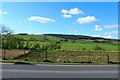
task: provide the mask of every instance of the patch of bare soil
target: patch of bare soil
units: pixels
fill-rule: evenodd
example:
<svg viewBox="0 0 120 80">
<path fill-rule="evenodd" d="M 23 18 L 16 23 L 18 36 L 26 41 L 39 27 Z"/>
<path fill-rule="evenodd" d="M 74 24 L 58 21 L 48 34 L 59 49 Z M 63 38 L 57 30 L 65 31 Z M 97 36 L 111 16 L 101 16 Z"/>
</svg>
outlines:
<svg viewBox="0 0 120 80">
<path fill-rule="evenodd" d="M 2 50 L 1 52 L 0 50 L 1 54 L 0 52 L 0 57 L 4 57 L 5 56 L 7 58 L 15 58 L 21 55 L 26 54 L 31 51 L 19 50 Z"/>
</svg>

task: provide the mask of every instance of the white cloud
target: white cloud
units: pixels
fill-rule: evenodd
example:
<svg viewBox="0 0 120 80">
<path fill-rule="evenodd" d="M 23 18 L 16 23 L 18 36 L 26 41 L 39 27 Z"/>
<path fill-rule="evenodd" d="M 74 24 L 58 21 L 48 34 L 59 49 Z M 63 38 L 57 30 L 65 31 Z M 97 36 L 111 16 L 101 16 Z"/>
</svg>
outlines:
<svg viewBox="0 0 120 80">
<path fill-rule="evenodd" d="M 41 33 L 32 33 L 35 35 L 41 35 Z"/>
<path fill-rule="evenodd" d="M 45 18 L 36 16 L 33 16 L 27 19 L 30 21 L 36 21 L 42 23 L 44 23 L 55 22 L 55 20 L 49 18 Z"/>
<path fill-rule="evenodd" d="M 113 38 L 113 36 L 111 35 L 107 35 L 109 36 L 105 36 L 104 38 Z"/>
<path fill-rule="evenodd" d="M 5 11 L 0 11 L 0 15 L 7 14 L 7 12 Z"/>
<path fill-rule="evenodd" d="M 93 16 L 86 16 L 88 17 L 77 18 L 79 19 L 75 20 L 81 24 L 90 23 L 99 21 Z"/>
<path fill-rule="evenodd" d="M 102 26 L 96 25 L 95 24 L 95 28 L 98 28 Z"/>
<path fill-rule="evenodd" d="M 100 27 L 102 26 L 96 25 L 95 26 L 95 31 L 99 31 L 104 30 Z"/>
<path fill-rule="evenodd" d="M 101 28 L 96 28 L 95 31 L 100 31 L 104 29 Z"/>
<path fill-rule="evenodd" d="M 92 37 L 100 37 L 100 35 L 95 35 Z"/>
<path fill-rule="evenodd" d="M 70 10 L 69 9 L 69 14 L 84 14 L 83 11 L 78 9 L 79 8 L 75 8 Z"/>
<path fill-rule="evenodd" d="M 64 14 L 68 14 L 66 13 L 71 14 L 84 14 L 84 12 L 83 11 L 78 9 L 79 8 L 75 8 L 68 10 L 63 9 L 60 11 Z"/>
<path fill-rule="evenodd" d="M 103 36 L 99 35 L 95 35 L 92 37 L 98 37 L 109 38 L 113 38 L 113 36 L 111 35 Z"/>
<path fill-rule="evenodd" d="M 68 13 L 68 11 L 64 9 L 63 9 L 60 11 L 64 14 Z"/>
<path fill-rule="evenodd" d="M 65 18 L 71 18 L 73 16 L 69 15 L 61 15 Z"/>
<path fill-rule="evenodd" d="M 118 28 L 118 25 L 104 25 L 104 28 Z"/>
<path fill-rule="evenodd" d="M 105 35 L 112 34 L 118 34 L 118 31 L 114 31 L 110 32 L 105 32 Z"/>
</svg>

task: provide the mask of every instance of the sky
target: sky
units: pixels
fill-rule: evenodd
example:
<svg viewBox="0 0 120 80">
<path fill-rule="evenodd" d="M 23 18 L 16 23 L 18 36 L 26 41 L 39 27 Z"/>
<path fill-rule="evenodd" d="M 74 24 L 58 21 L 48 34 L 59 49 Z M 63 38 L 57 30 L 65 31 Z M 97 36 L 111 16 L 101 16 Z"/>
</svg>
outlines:
<svg viewBox="0 0 120 80">
<path fill-rule="evenodd" d="M 20 33 L 39 34 L 49 34 L 47 33 L 56 34 L 67 34 L 80 35 L 84 35 L 96 37 L 112 38 L 117 39 L 118 37 L 118 3 L 116 2 L 4 2 L 6 3 L 2 3 L 2 8 L 0 11 L 0 15 L 2 15 L 2 24 L 9 27 L 15 31 L 15 33 Z"/>
</svg>

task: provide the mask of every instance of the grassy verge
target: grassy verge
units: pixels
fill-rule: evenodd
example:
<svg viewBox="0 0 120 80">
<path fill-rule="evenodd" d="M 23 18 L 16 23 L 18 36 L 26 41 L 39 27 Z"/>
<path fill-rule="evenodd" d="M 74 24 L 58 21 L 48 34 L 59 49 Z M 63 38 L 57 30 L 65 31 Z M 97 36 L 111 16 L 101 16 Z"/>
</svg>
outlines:
<svg viewBox="0 0 120 80">
<path fill-rule="evenodd" d="M 115 64 L 105 63 L 59 63 L 55 62 L 57 63 L 51 62 L 38 62 L 32 61 L 34 62 L 30 61 L 26 61 L 14 60 L 0 60 L 0 62 L 5 63 L 10 63 L 21 62 L 35 64 L 49 64 L 53 65 L 51 64 L 56 65 L 117 65 L 119 64 Z"/>
</svg>

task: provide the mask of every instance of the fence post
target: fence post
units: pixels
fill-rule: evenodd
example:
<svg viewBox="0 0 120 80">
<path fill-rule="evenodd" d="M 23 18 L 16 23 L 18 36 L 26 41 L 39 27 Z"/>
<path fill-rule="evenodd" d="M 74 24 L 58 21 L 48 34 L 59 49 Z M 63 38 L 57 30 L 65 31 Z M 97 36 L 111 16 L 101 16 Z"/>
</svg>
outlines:
<svg viewBox="0 0 120 80">
<path fill-rule="evenodd" d="M 110 60 L 109 55 L 109 54 L 107 54 L 107 63 L 109 63 L 109 58 Z"/>
</svg>

